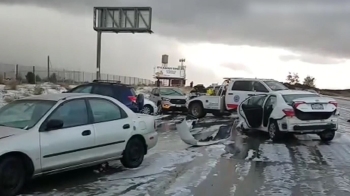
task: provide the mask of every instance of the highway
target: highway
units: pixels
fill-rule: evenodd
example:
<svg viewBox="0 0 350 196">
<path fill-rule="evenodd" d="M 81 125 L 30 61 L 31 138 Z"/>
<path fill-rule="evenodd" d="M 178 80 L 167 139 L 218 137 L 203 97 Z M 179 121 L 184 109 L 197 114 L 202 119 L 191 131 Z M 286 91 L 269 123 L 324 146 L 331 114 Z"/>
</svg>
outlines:
<svg viewBox="0 0 350 196">
<path fill-rule="evenodd" d="M 272 143 L 266 134 L 259 132 L 252 132 L 244 136 L 235 130 L 232 137 L 227 143 L 205 147 L 195 148 L 190 147 L 183 143 L 177 134 L 173 117 L 165 117 L 159 120 L 159 129 L 160 139 L 157 147 L 148 154 L 143 165 L 139 169 L 128 170 L 122 167 L 119 162 L 112 162 L 109 166 L 83 169 L 38 179 L 27 185 L 23 195 L 82 196 L 94 195 L 107 196 L 117 195 L 134 196 L 149 195 L 153 196 L 160 195 L 187 196 L 211 196 L 215 195 L 226 196 L 289 196 L 296 195 L 339 196 L 350 195 L 350 125 L 347 121 L 350 117 L 350 101 L 338 99 L 340 114 L 340 127 L 334 140 L 328 144 L 322 143 L 317 136 L 307 135 L 291 137 L 279 143 Z M 209 117 L 202 122 L 203 129 L 232 123 L 232 118 L 218 119 Z"/>
</svg>

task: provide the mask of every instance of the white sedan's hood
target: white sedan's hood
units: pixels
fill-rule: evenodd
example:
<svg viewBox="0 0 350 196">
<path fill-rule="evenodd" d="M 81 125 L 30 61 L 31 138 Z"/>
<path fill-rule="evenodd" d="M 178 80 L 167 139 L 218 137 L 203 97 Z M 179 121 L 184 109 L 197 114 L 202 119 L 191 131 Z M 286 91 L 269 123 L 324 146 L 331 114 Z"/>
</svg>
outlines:
<svg viewBox="0 0 350 196">
<path fill-rule="evenodd" d="M 12 136 L 13 135 L 15 135 L 20 133 L 25 130 L 23 130 L 15 128 L 8 127 L 2 126 L 0 126 L 0 139 L 1 139 Z"/>
</svg>

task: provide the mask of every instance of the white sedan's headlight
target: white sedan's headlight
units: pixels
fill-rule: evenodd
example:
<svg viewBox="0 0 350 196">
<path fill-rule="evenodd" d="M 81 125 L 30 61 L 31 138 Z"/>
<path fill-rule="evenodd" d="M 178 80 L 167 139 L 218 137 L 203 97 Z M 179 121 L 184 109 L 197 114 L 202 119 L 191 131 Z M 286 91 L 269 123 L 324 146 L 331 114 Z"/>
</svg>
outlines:
<svg viewBox="0 0 350 196">
<path fill-rule="evenodd" d="M 162 99 L 161 97 L 162 101 L 170 101 L 170 99 L 162 97 Z"/>
</svg>

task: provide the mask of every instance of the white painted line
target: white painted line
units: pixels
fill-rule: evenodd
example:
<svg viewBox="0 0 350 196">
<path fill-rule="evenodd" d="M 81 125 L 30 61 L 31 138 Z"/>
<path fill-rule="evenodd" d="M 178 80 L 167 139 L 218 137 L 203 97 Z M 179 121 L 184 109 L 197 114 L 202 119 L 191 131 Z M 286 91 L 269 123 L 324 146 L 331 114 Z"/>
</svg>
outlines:
<svg viewBox="0 0 350 196">
<path fill-rule="evenodd" d="M 341 107 L 337 107 L 342 110 L 349 111 L 350 113 L 350 109 Z"/>
</svg>

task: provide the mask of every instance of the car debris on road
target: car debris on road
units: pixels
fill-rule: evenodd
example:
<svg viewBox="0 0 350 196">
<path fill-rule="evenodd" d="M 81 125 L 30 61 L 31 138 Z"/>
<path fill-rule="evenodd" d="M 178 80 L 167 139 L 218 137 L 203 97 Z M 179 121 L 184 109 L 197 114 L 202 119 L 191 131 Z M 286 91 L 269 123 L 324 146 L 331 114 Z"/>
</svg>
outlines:
<svg viewBox="0 0 350 196">
<path fill-rule="evenodd" d="M 202 146 L 206 146 L 221 143 L 227 140 L 231 136 L 232 132 L 233 125 L 222 125 L 213 130 L 205 130 L 205 134 L 204 132 L 199 132 L 193 133 L 192 131 L 198 121 L 199 120 L 186 120 L 184 117 L 180 122 L 176 124 L 176 128 L 183 142 L 187 144 L 195 147 Z M 202 137 L 194 137 L 198 135 Z"/>
</svg>

